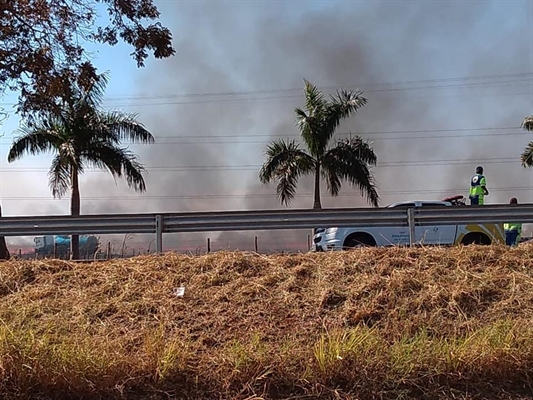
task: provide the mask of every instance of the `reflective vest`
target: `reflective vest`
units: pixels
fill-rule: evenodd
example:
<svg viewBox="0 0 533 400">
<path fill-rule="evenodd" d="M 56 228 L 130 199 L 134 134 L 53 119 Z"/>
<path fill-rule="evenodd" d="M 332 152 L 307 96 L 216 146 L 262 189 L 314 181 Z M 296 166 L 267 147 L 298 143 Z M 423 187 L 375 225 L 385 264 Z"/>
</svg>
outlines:
<svg viewBox="0 0 533 400">
<path fill-rule="evenodd" d="M 482 188 L 484 186 L 486 186 L 486 180 L 484 176 L 485 175 L 477 174 L 471 178 L 470 187 L 470 196 L 477 196 L 482 197 L 484 196 L 484 192 Z"/>
<path fill-rule="evenodd" d="M 522 223 L 517 222 L 513 222 L 511 223 L 504 223 L 504 230 L 508 231 L 509 230 L 516 230 L 519 232 L 521 232 L 522 228 Z"/>
</svg>

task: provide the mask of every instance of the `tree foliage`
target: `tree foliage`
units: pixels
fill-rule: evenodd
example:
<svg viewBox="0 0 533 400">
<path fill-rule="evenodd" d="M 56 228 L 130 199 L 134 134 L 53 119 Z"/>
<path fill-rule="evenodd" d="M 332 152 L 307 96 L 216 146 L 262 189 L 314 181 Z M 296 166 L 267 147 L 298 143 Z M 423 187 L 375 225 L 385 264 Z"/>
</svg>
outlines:
<svg viewBox="0 0 533 400">
<path fill-rule="evenodd" d="M 533 167 L 533 141 L 528 143 L 528 144 L 521 155 L 521 161 L 523 167 Z M 530 132 L 533 132 L 533 115 L 525 118 L 520 127 Z"/>
<path fill-rule="evenodd" d="M 295 196 L 299 178 L 304 175 L 314 174 L 315 179 L 313 208 L 321 209 L 320 186 L 321 178 L 325 180 L 330 195 L 335 196 L 339 194 L 343 180 L 358 188 L 373 206 L 378 206 L 379 198 L 374 178 L 370 167 L 377 164 L 377 157 L 370 145 L 358 136 L 342 139 L 332 143 L 334 134 L 341 122 L 355 113 L 368 102 L 359 91 L 340 90 L 328 100 L 316 86 L 305 80 L 305 109 L 296 108 L 295 112 L 303 143 L 307 148 L 307 152 L 299 147 L 296 141 L 276 140 L 268 146 L 266 152 L 267 159 L 259 172 L 259 179 L 264 185 L 273 180 L 277 181 L 277 194 L 283 204 L 288 205 Z"/>
<path fill-rule="evenodd" d="M 2 126 L 4 121 L 8 118 L 8 114 L 4 111 L 4 108 L 0 107 L 0 129 Z M 2 132 L 0 132 L 0 138 L 4 136 L 4 133 Z"/>
<path fill-rule="evenodd" d="M 116 178 L 125 178 L 129 186 L 142 193 L 147 189 L 143 176 L 145 169 L 139 162 L 137 156 L 121 144 L 124 139 L 134 143 L 154 143 L 154 138 L 137 119 L 137 115 L 114 111 L 106 112 L 100 106 L 107 82 L 107 75 L 99 74 L 87 90 L 72 84 L 70 89 L 71 95 L 69 101 L 64 103 L 60 113 L 49 113 L 47 117 L 36 119 L 31 125 L 23 124 L 18 130 L 19 135 L 14 141 L 8 153 L 8 161 L 13 162 L 27 154 L 32 155 L 49 152 L 54 155 L 49 172 L 49 184 L 54 197 L 60 198 L 70 190 L 71 194 L 71 215 L 80 215 L 80 204 L 79 177 L 88 168 L 104 169 Z M 73 258 L 79 258 L 78 235 L 73 235 L 72 240 Z"/>
<path fill-rule="evenodd" d="M 97 74 L 83 45 L 87 43 L 100 43 L 113 46 L 120 40 L 132 46 L 133 50 L 131 54 L 138 66 L 142 67 L 150 52 L 158 59 L 171 57 L 175 52 L 171 44 L 172 36 L 170 30 L 154 20 L 158 19 L 160 14 L 153 0 L 1 0 L 0 5 L 0 14 L 2 21 L 0 28 L 0 94 L 7 90 L 20 91 L 19 104 L 17 110 L 23 114 L 35 111 L 57 109 L 58 103 L 50 100 L 69 96 L 68 89 L 71 82 L 87 89 Z M 97 9 L 100 4 L 107 8 L 109 24 L 102 26 L 97 24 Z M 143 20 L 151 23 L 143 25 Z"/>
</svg>

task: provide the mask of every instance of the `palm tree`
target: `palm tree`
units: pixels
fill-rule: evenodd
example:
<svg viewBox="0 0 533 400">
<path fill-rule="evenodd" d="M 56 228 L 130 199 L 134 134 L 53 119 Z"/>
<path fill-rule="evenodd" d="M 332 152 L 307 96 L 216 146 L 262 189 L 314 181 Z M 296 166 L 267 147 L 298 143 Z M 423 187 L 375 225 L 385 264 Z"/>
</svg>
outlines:
<svg viewBox="0 0 533 400">
<path fill-rule="evenodd" d="M 526 147 L 521 155 L 521 160 L 523 168 L 533 166 L 533 140 Z M 533 116 L 527 116 L 522 123 L 520 127 L 528 131 L 533 132 Z"/>
<path fill-rule="evenodd" d="M 289 205 L 296 193 L 298 180 L 302 175 L 314 174 L 314 209 L 321 209 L 320 184 L 321 178 L 325 179 L 329 193 L 334 197 L 338 195 L 343 181 L 347 181 L 353 186 L 359 188 L 361 192 L 373 206 L 378 207 L 379 199 L 373 175 L 369 168 L 377 163 L 377 157 L 370 145 L 358 136 L 338 140 L 333 146 L 329 146 L 336 130 L 342 120 L 349 117 L 367 104 L 367 99 L 358 91 L 340 91 L 328 101 L 317 87 L 305 79 L 305 111 L 300 108 L 295 109 L 297 123 L 303 142 L 307 148 L 307 153 L 293 140 L 276 140 L 267 147 L 266 153 L 267 159 L 259 173 L 259 180 L 266 185 L 272 180 L 278 181 L 277 194 L 283 204 Z"/>
<path fill-rule="evenodd" d="M 108 80 L 108 74 L 99 74 L 87 91 L 70 84 L 67 100 L 63 102 L 59 111 L 38 117 L 34 122 L 23 124 L 18 130 L 20 136 L 16 138 L 8 154 L 8 162 L 12 162 L 27 154 L 34 155 L 51 151 L 54 155 L 48 175 L 50 187 L 54 198 L 60 198 L 70 190 L 71 194 L 71 215 L 75 216 L 80 215 L 80 202 L 79 177 L 87 167 L 110 171 L 114 178 L 124 176 L 129 186 L 140 192 L 147 190 L 143 176 L 145 169 L 138 161 L 136 155 L 125 147 L 121 147 L 121 141 L 126 139 L 134 143 L 154 143 L 154 138 L 137 119 L 137 115 L 114 111 L 106 112 L 100 107 Z M 79 259 L 79 235 L 72 235 L 71 244 L 71 259 Z"/>
</svg>

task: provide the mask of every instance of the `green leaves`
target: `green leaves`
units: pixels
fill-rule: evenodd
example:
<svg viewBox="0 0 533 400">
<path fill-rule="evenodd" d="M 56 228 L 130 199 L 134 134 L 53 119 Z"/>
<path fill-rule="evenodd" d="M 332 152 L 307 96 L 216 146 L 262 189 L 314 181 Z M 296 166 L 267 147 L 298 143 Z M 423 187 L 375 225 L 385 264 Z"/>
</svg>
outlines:
<svg viewBox="0 0 533 400">
<path fill-rule="evenodd" d="M 521 161 L 522 165 L 524 168 L 529 167 L 533 167 L 533 142 L 529 142 L 525 149 L 524 150 L 521 155 Z"/>
<path fill-rule="evenodd" d="M 119 143 L 125 139 L 134 143 L 147 144 L 151 144 L 155 142 L 154 138 L 146 129 L 142 123 L 138 122 L 137 118 L 138 114 L 131 114 L 114 111 L 101 113 L 99 113 L 97 123 L 102 135 L 108 137 L 109 140 L 115 143 Z"/>
<path fill-rule="evenodd" d="M 525 118 L 521 124 L 521 128 L 522 128 L 528 131 L 532 131 L 533 133 L 533 116 L 529 116 Z"/>
<path fill-rule="evenodd" d="M 67 193 L 70 188 L 71 184 L 71 166 L 68 158 L 64 152 L 60 152 L 56 154 L 52 161 L 50 169 L 48 173 L 49 181 L 49 186 L 52 192 L 53 198 L 61 198 Z"/>
<path fill-rule="evenodd" d="M 142 174 L 146 171 L 142 164 L 138 163 L 138 158 L 134 153 L 127 149 L 110 145 L 107 143 L 100 143 L 93 146 L 86 151 L 83 155 L 84 162 L 93 167 L 107 170 L 116 178 L 120 178 L 125 177 L 128 185 L 136 191 L 143 192 L 146 190 L 146 185 Z"/>
<path fill-rule="evenodd" d="M 367 104 L 367 100 L 360 91 L 351 91 L 343 90 L 337 91 L 336 96 L 330 96 L 330 101 L 326 100 L 323 94 L 316 86 L 312 85 L 309 81 L 305 80 L 305 86 L 304 90 L 305 98 L 305 111 L 299 108 L 295 109 L 297 125 L 299 128 L 303 139 L 311 154 L 315 157 L 321 157 L 327 149 L 329 142 L 332 138 L 341 121 L 349 117 Z"/>
<path fill-rule="evenodd" d="M 315 160 L 310 156 L 299 148 L 295 141 L 285 141 L 281 139 L 270 144 L 266 149 L 267 160 L 262 167 L 259 174 L 259 178 L 262 183 L 266 184 L 273 180 L 278 181 L 277 190 L 277 194 L 283 204 L 289 205 L 296 193 L 297 183 L 300 176 L 307 174 L 314 170 Z"/>
<path fill-rule="evenodd" d="M 374 177 L 370 170 L 370 166 L 375 166 L 377 162 L 377 157 L 370 145 L 359 137 L 340 140 L 335 147 L 331 149 L 324 155 L 322 163 L 322 172 L 327 184 L 328 190 L 332 196 L 338 196 L 341 186 L 341 181 L 347 181 L 353 186 L 359 188 L 362 194 L 373 206 L 377 207 L 379 203 L 379 196 L 377 191 Z"/>
<path fill-rule="evenodd" d="M 360 91 L 355 91 L 339 90 L 336 96 L 331 96 L 331 102 L 329 103 L 325 118 L 324 129 L 330 134 L 329 138 L 332 138 L 334 132 L 338 127 L 342 120 L 350 117 L 367 104 L 367 100 Z"/>
<path fill-rule="evenodd" d="M 8 161 L 12 162 L 26 154 L 35 154 L 51 151 L 55 153 L 49 173 L 49 184 L 54 197 L 62 197 L 72 185 L 72 173 L 82 174 L 86 166 L 100 168 L 108 171 L 116 178 L 125 178 L 129 186 L 138 191 L 146 191 L 146 186 L 143 176 L 145 170 L 134 153 L 121 146 L 122 141 L 127 140 L 137 143 L 154 143 L 155 139 L 137 119 L 137 115 L 118 112 L 104 112 L 100 107 L 108 80 L 107 74 L 99 74 L 86 90 L 75 82 L 71 82 L 69 88 L 70 97 L 58 111 L 46 113 L 44 117 L 34 120 L 32 124 L 26 124 L 19 129 L 20 136 L 14 141 L 8 156 Z"/>
<path fill-rule="evenodd" d="M 338 90 L 335 96 L 330 95 L 328 101 L 319 89 L 308 81 L 304 80 L 305 109 L 295 107 L 296 124 L 309 153 L 303 152 L 295 141 L 278 140 L 269 145 L 266 151 L 267 159 L 261 169 L 259 176 L 262 183 L 267 184 L 273 179 L 278 180 L 277 193 L 282 203 L 288 204 L 294 198 L 299 177 L 314 172 L 320 179 L 320 174 L 326 181 L 331 196 L 338 196 L 343 181 L 347 181 L 354 186 L 358 187 L 372 205 L 377 206 L 379 201 L 375 181 L 369 167 L 376 164 L 377 158 L 370 145 L 359 137 L 341 140 L 332 148 L 328 150 L 331 141 L 337 128 L 343 120 L 351 116 L 367 104 L 367 100 L 360 91 Z M 320 192 L 319 179 L 315 183 L 315 206 L 320 206 Z"/>
<path fill-rule="evenodd" d="M 63 132 L 63 127 L 53 120 L 44 120 L 39 122 L 33 127 L 23 124 L 17 131 L 20 135 L 14 142 L 8 154 L 8 162 L 12 162 L 20 158 L 25 154 L 29 154 L 34 155 L 50 151 L 58 150 L 63 141 L 61 135 Z"/>
<path fill-rule="evenodd" d="M 521 163 L 524 168 L 529 167 L 533 167 L 533 142 L 530 142 L 526 147 L 521 155 Z M 528 131 L 533 132 L 533 116 L 527 116 L 521 124 L 521 128 L 522 128 Z"/>
</svg>

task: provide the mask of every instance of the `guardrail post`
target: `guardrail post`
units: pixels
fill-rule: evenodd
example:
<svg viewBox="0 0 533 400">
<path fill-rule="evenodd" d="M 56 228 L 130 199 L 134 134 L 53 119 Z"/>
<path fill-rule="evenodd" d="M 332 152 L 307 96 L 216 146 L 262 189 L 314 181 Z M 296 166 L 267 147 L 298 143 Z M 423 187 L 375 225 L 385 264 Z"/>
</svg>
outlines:
<svg viewBox="0 0 533 400">
<path fill-rule="evenodd" d="M 409 208 L 407 209 L 407 213 L 409 232 L 409 236 L 410 246 L 413 247 L 415 243 L 416 233 L 415 229 L 414 208 Z"/>
<path fill-rule="evenodd" d="M 156 253 L 161 254 L 162 252 L 162 244 L 163 224 L 163 219 L 162 215 L 156 215 Z"/>
</svg>

